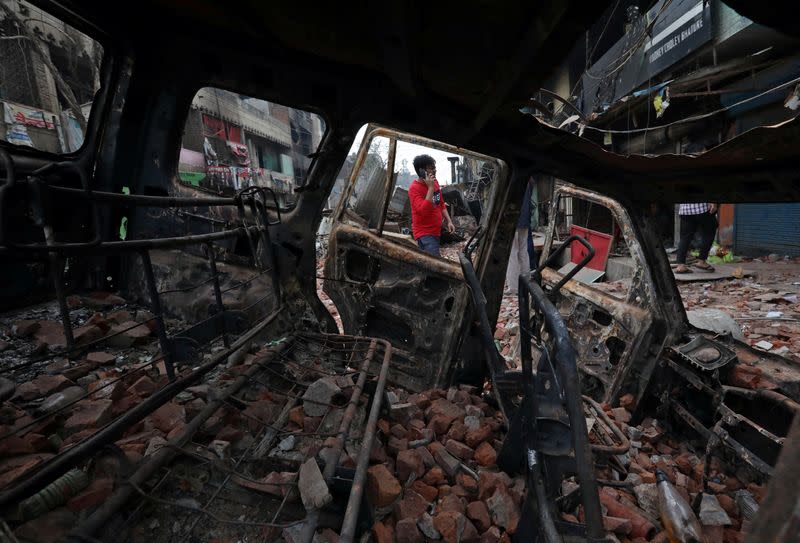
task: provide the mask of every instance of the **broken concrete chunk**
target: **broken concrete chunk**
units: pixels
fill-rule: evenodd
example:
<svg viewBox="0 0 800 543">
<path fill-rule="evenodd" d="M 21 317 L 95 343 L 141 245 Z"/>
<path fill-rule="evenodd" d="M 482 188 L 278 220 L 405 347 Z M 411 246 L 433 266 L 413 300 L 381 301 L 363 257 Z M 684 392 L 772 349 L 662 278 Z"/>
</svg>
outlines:
<svg viewBox="0 0 800 543">
<path fill-rule="evenodd" d="M 721 506 L 716 496 L 709 494 L 703 493 L 701 501 L 699 517 L 701 524 L 708 526 L 728 526 L 732 524 L 731 519 Z"/>
<path fill-rule="evenodd" d="M 329 405 L 334 397 L 342 392 L 341 390 L 331 378 L 323 378 L 316 381 L 309 386 L 303 396 L 303 409 L 306 415 L 310 417 L 322 417 L 328 410 Z"/>
<path fill-rule="evenodd" d="M 231 446 L 230 442 L 225 441 L 221 440 L 214 440 L 208 445 L 208 449 L 216 454 L 219 458 L 224 460 L 230 456 L 230 450 Z"/>
<path fill-rule="evenodd" d="M 464 425 L 467 430 L 477 430 L 480 425 L 480 418 L 476 416 L 472 415 L 467 415 L 464 420 Z M 475 407 L 473 406 L 467 406 L 470 407 Z"/>
<path fill-rule="evenodd" d="M 149 456 L 158 451 L 159 449 L 168 444 L 167 440 L 159 436 L 154 436 L 156 437 L 151 438 L 145 451 L 144 456 Z"/>
<path fill-rule="evenodd" d="M 294 449 L 296 439 L 294 435 L 290 435 L 285 438 L 278 443 L 278 448 L 282 451 L 288 451 Z"/>
<path fill-rule="evenodd" d="M 315 458 L 309 458 L 300 468 L 299 472 L 298 487 L 303 505 L 307 510 L 316 509 L 320 509 L 332 501 L 333 498 L 330 492 L 317 463 Z"/>
<path fill-rule="evenodd" d="M 762 350 L 767 351 L 771 350 L 773 347 L 773 343 L 763 340 L 758 342 L 753 346 L 755 347 Z"/>
</svg>

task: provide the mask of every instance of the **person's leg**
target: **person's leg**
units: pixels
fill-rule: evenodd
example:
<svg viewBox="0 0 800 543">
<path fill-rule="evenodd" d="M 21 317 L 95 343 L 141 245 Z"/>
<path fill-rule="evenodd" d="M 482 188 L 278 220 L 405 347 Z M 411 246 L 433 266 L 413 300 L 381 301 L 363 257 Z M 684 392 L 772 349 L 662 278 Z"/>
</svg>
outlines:
<svg viewBox="0 0 800 543">
<path fill-rule="evenodd" d="M 440 247 L 439 238 L 435 236 L 431 235 L 428 235 L 419 237 L 417 240 L 419 248 L 425 252 L 438 257 L 440 256 Z"/>
<path fill-rule="evenodd" d="M 520 270 L 519 263 L 519 254 L 520 250 L 519 241 L 519 237 L 516 231 L 513 237 L 511 252 L 507 268 L 506 277 L 506 287 L 510 293 L 514 294 L 517 293 Z"/>
<path fill-rule="evenodd" d="M 700 244 L 699 249 L 698 262 L 693 265 L 696 267 L 708 271 L 714 271 L 714 267 L 706 262 L 711 247 L 713 243 L 717 227 L 717 223 L 715 218 L 712 214 L 706 213 L 698 216 L 698 226 L 700 237 Z"/>
<path fill-rule="evenodd" d="M 676 271 L 678 273 L 684 273 L 688 272 L 688 268 L 686 266 L 686 259 L 690 244 L 696 229 L 696 215 L 680 215 L 680 238 L 676 256 L 676 260 L 678 264 Z"/>
</svg>

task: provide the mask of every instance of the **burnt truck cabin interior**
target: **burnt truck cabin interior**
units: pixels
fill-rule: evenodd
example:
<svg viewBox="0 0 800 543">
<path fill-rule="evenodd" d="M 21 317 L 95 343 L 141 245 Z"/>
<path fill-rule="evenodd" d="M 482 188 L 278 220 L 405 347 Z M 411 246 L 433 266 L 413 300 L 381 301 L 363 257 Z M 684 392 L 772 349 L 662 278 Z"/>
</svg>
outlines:
<svg viewBox="0 0 800 543">
<path fill-rule="evenodd" d="M 456 9 L 435 3 L 391 2 L 361 4 L 224 3 L 200 0 L 189 3 L 146 0 L 133 7 L 101 2 L 33 2 L 102 46 L 83 142 L 62 153 L 0 142 L 0 241 L 2 309 L 8 311 L 58 297 L 68 315 L 71 295 L 95 291 L 118 292 L 139 305 L 158 336 L 166 383 L 154 394 L 14 484 L 0 490 L 0 507 L 5 512 L 118 440 L 125 431 L 189 386 L 200 384 L 222 362 L 243 352 L 258 337 L 269 351 L 240 374 L 211 407 L 243 405 L 262 386 L 292 399 L 304 396 L 310 371 L 344 372 L 353 379 L 330 404 L 346 411 L 340 428 L 316 428 L 319 435 L 373 434 L 387 380 L 416 393 L 427 388 L 489 383 L 499 410 L 507 417 L 507 436 L 498 463 L 526 477 L 533 527 L 545 541 L 556 541 L 554 531 L 598 542 L 603 532 L 591 455 L 605 452 L 588 443 L 582 391 L 601 418 L 600 402 L 616 402 L 623 393 L 632 394 L 642 410 L 673 406 L 673 415 L 709 441 L 738 452 L 759 448 L 751 467 L 765 475 L 797 468 L 797 435 L 788 437 L 800 392 L 794 373 L 783 371 L 779 357 L 765 357 L 779 384 L 760 400 L 774 404 L 779 417 L 770 419 L 751 409 L 754 393 L 721 384 L 737 351 L 740 361 L 753 354 L 729 338 L 709 338 L 689 326 L 659 233 L 647 212 L 652 201 L 800 202 L 800 119 L 750 130 L 700 155 L 624 156 L 520 112 L 611 2 L 463 3 Z M 326 286 L 344 318 L 343 335 L 317 294 L 317 233 L 329 195 L 359 129 L 367 123 L 389 139 L 420 138 L 444 149 L 492 159 L 497 167 L 491 197 L 484 201 L 478 231 L 456 263 L 436 260 L 381 234 L 386 218 L 347 221 L 346 201 L 339 207 L 325 266 Z M 180 182 L 181 145 L 198 90 L 211 88 L 264 100 L 318 119 L 323 128 L 320 143 L 293 163 L 304 172 L 289 199 L 263 187 L 217 193 Z M 491 340 L 502 298 L 506 267 L 525 186 L 530 176 L 550 176 L 570 183 L 555 189 L 541 265 L 520 287 L 521 371 L 504 367 Z M 615 257 L 630 259 L 637 271 L 617 294 L 564 278 L 584 265 L 565 268 L 564 249 L 582 250 L 569 227 L 559 226 L 558 195 L 593 203 L 574 207 L 570 224 L 607 232 L 615 241 Z M 143 488 L 176 453 L 167 447 L 151 462 L 125 467 L 131 483 L 75 528 L 74 540 L 110 537 L 117 509 L 136 500 Z M 333 461 L 322 472 L 336 496 L 342 534 L 350 542 L 371 520 L 355 493 L 361 468 L 344 468 Z M 730 5 L 753 20 L 800 38 L 793 9 L 731 0 Z M 579 525 L 555 520 L 555 490 L 565 476 L 577 476 L 585 518 Z M 311 535 L 325 510 L 310 507 L 287 520 L 304 522 Z M 228 291 L 254 281 L 260 289 L 231 300 Z M 797 488 L 788 493 L 770 515 L 797 502 Z M 276 436 L 256 415 L 263 444 Z M 794 450 L 794 462 L 779 463 L 780 446 Z M 197 323 L 182 331 L 171 326 L 173 316 Z M 345 407 L 364 400 L 371 401 L 360 415 Z M 238 276 L 232 264 L 243 264 L 255 273 Z M 223 343 L 209 351 L 202 340 L 211 336 Z M 268 140 L 255 154 L 278 153 Z M 208 304 L 188 288 L 201 285 Z M 67 337 L 65 347 L 81 344 L 79 337 Z M 696 393 L 671 393 L 689 384 Z M 533 532 L 521 532 L 518 540 L 533 540 Z M 165 278 L 174 289 L 158 292 Z M 714 349 L 713 361 L 697 351 Z M 342 454 L 344 436 L 333 449 Z M 282 503 L 269 517 L 280 518 Z"/>
</svg>

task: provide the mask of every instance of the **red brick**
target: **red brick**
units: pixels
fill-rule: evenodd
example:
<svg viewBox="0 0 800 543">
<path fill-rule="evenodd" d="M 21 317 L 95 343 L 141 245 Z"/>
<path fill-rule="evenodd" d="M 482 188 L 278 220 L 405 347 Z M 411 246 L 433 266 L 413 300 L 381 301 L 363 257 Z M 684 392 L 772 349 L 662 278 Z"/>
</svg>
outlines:
<svg viewBox="0 0 800 543">
<path fill-rule="evenodd" d="M 500 541 L 501 535 L 499 528 L 493 526 L 483 533 L 480 540 L 480 543 L 497 543 Z"/>
<path fill-rule="evenodd" d="M 6 457 L 50 451 L 54 447 L 45 436 L 37 433 L 28 433 L 22 436 L 16 435 L 12 435 L 5 438 L 0 442 L 0 457 Z"/>
<path fill-rule="evenodd" d="M 397 504 L 394 509 L 397 520 L 409 519 L 413 519 L 416 521 L 426 510 L 430 502 L 413 490 L 406 490 L 402 499 Z"/>
<path fill-rule="evenodd" d="M 93 352 L 86 355 L 86 362 L 96 367 L 101 366 L 114 364 L 116 361 L 116 356 L 110 353 L 104 352 Z"/>
<path fill-rule="evenodd" d="M 446 477 L 443 470 L 438 466 L 434 466 L 425 474 L 423 478 L 423 482 L 429 485 L 436 486 L 440 485 L 446 481 Z"/>
<path fill-rule="evenodd" d="M 466 460 L 467 461 L 472 459 L 474 455 L 473 449 L 462 443 L 451 439 L 446 442 L 445 446 L 448 452 L 452 454 L 462 460 Z"/>
<path fill-rule="evenodd" d="M 478 481 L 471 476 L 464 473 L 459 473 L 456 478 L 456 482 L 469 494 L 478 495 Z"/>
<path fill-rule="evenodd" d="M 396 462 L 396 470 L 397 476 L 404 485 L 408 481 L 410 476 L 413 474 L 418 478 L 423 476 L 425 472 L 424 464 L 417 451 L 412 449 L 413 450 L 403 450 L 398 452 Z"/>
<path fill-rule="evenodd" d="M 69 419 L 65 422 L 64 429 L 67 433 L 73 433 L 88 429 L 94 429 L 98 428 L 110 420 L 112 413 L 113 401 L 109 399 L 102 399 L 100 400 L 84 400 L 76 404 Z"/>
<path fill-rule="evenodd" d="M 468 505 L 466 513 L 467 517 L 474 522 L 477 529 L 481 532 L 487 531 L 491 526 L 491 519 L 485 503 L 481 501 L 474 501 Z"/>
<path fill-rule="evenodd" d="M 416 480 L 411 486 L 410 488 L 419 494 L 429 502 L 433 502 L 437 498 L 438 494 L 438 489 L 425 483 L 421 480 Z"/>
<path fill-rule="evenodd" d="M 452 439 L 458 441 L 463 441 L 465 438 L 467 432 L 467 428 L 462 422 L 456 421 L 450 427 L 447 433 L 447 438 Z"/>
<path fill-rule="evenodd" d="M 390 432 L 395 438 L 402 439 L 407 437 L 408 431 L 406 428 L 399 424 L 396 424 L 390 427 Z"/>
<path fill-rule="evenodd" d="M 165 433 L 169 433 L 175 426 L 185 422 L 186 414 L 183 406 L 174 402 L 170 402 L 163 405 L 154 412 L 150 417 L 153 423 L 154 427 Z"/>
<path fill-rule="evenodd" d="M 435 510 L 436 513 L 447 511 L 455 511 L 464 514 L 466 513 L 467 504 L 466 500 L 450 492 L 451 487 L 447 487 L 447 492 L 443 497 L 440 493 L 440 499 Z M 443 485 L 440 490 L 446 486 L 447 485 Z"/>
<path fill-rule="evenodd" d="M 302 406 L 298 406 L 293 408 L 289 411 L 289 420 L 301 428 L 303 427 L 304 417 L 304 412 Z"/>
<path fill-rule="evenodd" d="M 477 530 L 473 524 L 461 513 L 453 511 L 446 511 L 436 515 L 433 520 L 435 528 L 439 531 L 445 543 L 476 543 L 479 539 Z"/>
<path fill-rule="evenodd" d="M 475 449 L 474 458 L 477 463 L 483 466 L 493 466 L 496 462 L 497 454 L 493 447 L 488 442 L 483 442 Z"/>
<path fill-rule="evenodd" d="M 374 507 L 385 507 L 393 503 L 400 495 L 402 491 L 401 485 L 388 469 L 385 465 L 377 465 L 370 467 L 367 471 L 367 494 L 371 502 Z"/>
<path fill-rule="evenodd" d="M 520 512 L 519 507 L 505 488 L 499 487 L 494 493 L 486 502 L 487 507 L 490 511 L 493 523 L 506 530 L 507 532 L 512 534 L 516 532 L 520 518 Z"/>
<path fill-rule="evenodd" d="M 493 431 L 489 423 L 483 422 L 476 430 L 470 430 L 466 433 L 465 442 L 469 447 L 473 448 L 477 447 L 480 443 L 487 442 L 491 440 L 493 436 Z"/>
<path fill-rule="evenodd" d="M 138 379 L 129 387 L 128 392 L 137 394 L 138 396 L 145 397 L 149 396 L 157 390 L 157 386 L 148 375 L 144 375 Z"/>
<path fill-rule="evenodd" d="M 428 427 L 433 430 L 436 436 L 441 436 L 445 435 L 448 431 L 453 421 L 450 418 L 443 415 L 436 415 L 431 418 L 429 422 Z"/>
<path fill-rule="evenodd" d="M 87 509 L 92 509 L 103 503 L 110 497 L 113 492 L 114 483 L 112 479 L 108 478 L 97 478 L 83 491 L 72 498 L 67 502 L 67 507 L 76 513 Z"/>
<path fill-rule="evenodd" d="M 423 543 L 424 539 L 418 528 L 417 529 L 416 519 L 412 518 L 406 518 L 398 522 L 395 527 L 396 539 L 397 543 Z"/>
<path fill-rule="evenodd" d="M 104 378 L 90 383 L 87 389 L 93 399 L 110 399 L 116 401 L 124 397 L 125 393 L 125 386 L 122 381 L 117 378 L 112 377 L 110 378 Z"/>
<path fill-rule="evenodd" d="M 391 526 L 386 525 L 382 522 L 378 522 L 373 525 L 372 530 L 373 537 L 375 538 L 376 543 L 395 543 L 394 538 L 394 531 Z"/>
<path fill-rule="evenodd" d="M 479 497 L 481 500 L 485 500 L 492 496 L 496 490 L 496 489 L 501 487 L 507 489 L 511 486 L 512 482 L 509 476 L 503 472 L 481 471 L 479 474 Z"/>
<path fill-rule="evenodd" d="M 46 461 L 54 456 L 51 454 L 43 454 L 34 454 L 23 456 L 19 456 L 0 461 L 0 489 L 4 488 L 14 481 L 30 472 Z"/>
<path fill-rule="evenodd" d="M 608 532 L 612 532 L 617 534 L 626 535 L 630 533 L 632 529 L 632 525 L 629 519 L 614 517 L 605 515 L 603 518 L 604 529 Z"/>
<path fill-rule="evenodd" d="M 393 436 L 388 439 L 387 449 L 389 453 L 395 456 L 399 454 L 400 451 L 408 450 L 408 439 L 399 439 Z"/>
</svg>

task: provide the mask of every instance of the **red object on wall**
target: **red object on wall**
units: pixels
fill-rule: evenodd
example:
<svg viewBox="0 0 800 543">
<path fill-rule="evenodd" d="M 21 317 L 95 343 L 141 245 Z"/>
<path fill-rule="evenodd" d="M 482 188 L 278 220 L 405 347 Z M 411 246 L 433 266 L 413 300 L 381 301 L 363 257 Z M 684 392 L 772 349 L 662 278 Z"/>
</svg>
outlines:
<svg viewBox="0 0 800 543">
<path fill-rule="evenodd" d="M 611 235 L 575 225 L 571 225 L 570 230 L 570 235 L 576 235 L 588 241 L 595 251 L 595 256 L 588 262 L 587 267 L 596 270 L 605 271 L 606 265 L 610 250 L 611 242 L 613 238 Z M 571 243 L 571 261 L 576 264 L 580 263 L 589 252 L 578 240 Z"/>
<path fill-rule="evenodd" d="M 228 130 L 228 140 L 232 142 L 240 144 L 242 143 L 241 138 L 241 128 L 237 126 L 230 123 L 226 123 Z"/>
<path fill-rule="evenodd" d="M 203 115 L 203 123 L 206 129 L 204 136 L 217 137 L 217 138 L 226 139 L 224 122 L 220 119 L 204 114 Z"/>
</svg>

